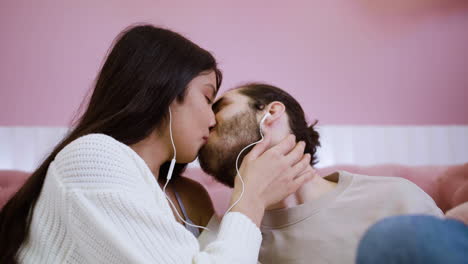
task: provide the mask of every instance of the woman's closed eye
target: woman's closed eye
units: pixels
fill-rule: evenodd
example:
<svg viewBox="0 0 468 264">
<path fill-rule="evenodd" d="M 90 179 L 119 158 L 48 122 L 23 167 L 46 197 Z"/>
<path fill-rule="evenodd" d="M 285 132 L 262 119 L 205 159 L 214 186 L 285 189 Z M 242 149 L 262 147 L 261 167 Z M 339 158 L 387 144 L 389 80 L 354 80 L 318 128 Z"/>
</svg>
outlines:
<svg viewBox="0 0 468 264">
<path fill-rule="evenodd" d="M 211 104 L 209 105 L 213 104 L 213 99 L 212 101 L 209 97 L 205 96 L 206 99 L 208 104 Z"/>
</svg>

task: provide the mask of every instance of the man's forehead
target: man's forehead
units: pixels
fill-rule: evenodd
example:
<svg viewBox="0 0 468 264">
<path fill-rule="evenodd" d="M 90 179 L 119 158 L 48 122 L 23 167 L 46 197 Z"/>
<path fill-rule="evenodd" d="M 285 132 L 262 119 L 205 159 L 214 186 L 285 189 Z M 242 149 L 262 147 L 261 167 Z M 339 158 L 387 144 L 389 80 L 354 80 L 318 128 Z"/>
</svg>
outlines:
<svg viewBox="0 0 468 264">
<path fill-rule="evenodd" d="M 232 90 L 228 91 L 221 96 L 218 100 L 221 100 L 228 101 L 231 103 L 240 103 L 248 101 L 248 98 L 245 96 L 241 94 L 235 89 L 236 90 Z"/>
<path fill-rule="evenodd" d="M 228 105 L 234 104 L 240 106 L 248 103 L 248 97 L 245 96 L 241 94 L 235 89 L 236 90 L 232 90 L 228 91 L 218 98 L 214 104 L 213 107 L 215 111 L 219 111 L 224 107 Z"/>
</svg>

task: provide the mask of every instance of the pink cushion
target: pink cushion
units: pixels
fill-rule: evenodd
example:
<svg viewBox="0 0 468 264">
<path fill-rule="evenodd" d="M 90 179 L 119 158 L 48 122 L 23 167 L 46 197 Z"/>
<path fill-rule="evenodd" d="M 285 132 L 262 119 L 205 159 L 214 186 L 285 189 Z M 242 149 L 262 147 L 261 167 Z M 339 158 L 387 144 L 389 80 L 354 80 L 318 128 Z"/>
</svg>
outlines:
<svg viewBox="0 0 468 264">
<path fill-rule="evenodd" d="M 452 166 L 446 169 L 446 170 L 438 179 L 437 186 L 438 184 L 439 199 L 438 204 L 444 212 L 463 203 L 468 201 L 468 163 L 457 166 Z"/>
<path fill-rule="evenodd" d="M 0 170 L 0 208 L 4 208 L 3 207 L 13 194 L 17 192 L 24 183 L 30 174 L 26 172 L 18 171 L 4 170 Z"/>
</svg>

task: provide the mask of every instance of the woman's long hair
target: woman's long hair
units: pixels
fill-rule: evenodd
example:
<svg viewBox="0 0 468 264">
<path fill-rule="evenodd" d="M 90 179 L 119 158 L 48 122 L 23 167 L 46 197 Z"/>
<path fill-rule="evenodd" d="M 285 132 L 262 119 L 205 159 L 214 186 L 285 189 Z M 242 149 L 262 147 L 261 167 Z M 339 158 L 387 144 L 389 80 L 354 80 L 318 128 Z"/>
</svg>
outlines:
<svg viewBox="0 0 468 264">
<path fill-rule="evenodd" d="M 86 109 L 68 134 L 33 173 L 23 186 L 7 203 L 0 212 L 0 263 L 17 263 L 18 252 L 27 239 L 35 205 L 38 200 L 49 166 L 56 156 L 66 145 L 80 137 L 92 133 L 100 133 L 105 134 L 127 145 L 133 144 L 143 139 L 163 124 L 167 116 L 169 106 L 173 100 L 183 101 L 188 83 L 199 74 L 205 71 L 213 70 L 216 75 L 218 88 L 221 83 L 222 75 L 217 66 L 216 60 L 210 53 L 179 34 L 169 30 L 155 27 L 151 25 L 139 25 L 128 28 L 117 37 L 97 77 L 93 91 Z M 161 167 L 160 174 L 164 175 L 169 167 L 165 164 Z M 177 166 L 174 175 L 178 174 L 186 166 L 182 165 Z"/>
</svg>

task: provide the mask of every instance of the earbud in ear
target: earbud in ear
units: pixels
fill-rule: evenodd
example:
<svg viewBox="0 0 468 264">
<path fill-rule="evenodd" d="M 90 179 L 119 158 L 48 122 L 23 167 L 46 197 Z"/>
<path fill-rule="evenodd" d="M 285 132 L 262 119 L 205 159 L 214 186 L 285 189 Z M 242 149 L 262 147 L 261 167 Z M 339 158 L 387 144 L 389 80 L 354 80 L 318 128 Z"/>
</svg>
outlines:
<svg viewBox="0 0 468 264">
<path fill-rule="evenodd" d="M 260 122 L 260 128 L 262 131 L 263 133 L 263 126 L 266 119 L 267 118 L 271 116 L 271 115 L 268 111 L 262 118 Z"/>
</svg>

